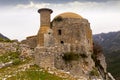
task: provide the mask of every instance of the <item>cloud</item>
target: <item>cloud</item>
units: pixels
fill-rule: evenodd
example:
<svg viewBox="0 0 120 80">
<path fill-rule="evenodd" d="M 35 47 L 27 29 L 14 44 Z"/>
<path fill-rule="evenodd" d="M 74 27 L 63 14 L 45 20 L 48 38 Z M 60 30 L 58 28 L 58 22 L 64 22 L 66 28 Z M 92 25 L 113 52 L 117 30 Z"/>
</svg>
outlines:
<svg viewBox="0 0 120 80">
<path fill-rule="evenodd" d="M 82 11 L 87 10 L 91 10 L 89 9 L 94 10 L 98 10 L 96 9 L 102 10 L 106 10 L 104 9 L 110 10 L 112 8 L 116 9 L 115 10 L 120 8 L 120 1 L 116 1 L 108 0 L 110 1 L 106 0 L 106 2 L 101 2 L 103 1 L 105 0 L 103 0 L 99 3 L 98 1 L 89 0 L 91 1 L 85 0 L 84 3 L 83 0 L 76 0 L 77 1 L 73 0 L 75 1 L 69 0 L 70 2 L 63 3 L 59 3 L 57 4 L 53 2 L 54 3 L 49 3 L 41 2 L 43 3 L 39 2 L 40 3 L 34 1 L 39 1 L 37 0 L 33 1 L 35 2 L 31 1 L 27 4 L 17 4 L 17 6 L 15 7 L 20 8 L 38 8 L 36 9 L 42 8 L 46 8 L 44 7 L 49 8 L 47 7 L 52 8 L 54 8 L 52 9 L 57 8 L 62 9 L 63 7 L 66 11 L 66 9 L 71 9 L 72 8 L 80 10 L 81 8 Z M 79 2 L 81 1 L 82 1 L 83 2 Z"/>
<path fill-rule="evenodd" d="M 28 4 L 29 2 L 30 1 L 37 3 L 54 3 L 52 4 L 57 3 L 66 3 L 75 1 L 82 2 L 103 2 L 112 1 L 116 1 L 118 0 L 0 0 L 0 5 L 11 5 L 24 4 Z"/>
<path fill-rule="evenodd" d="M 18 8 L 37 8 L 37 9 L 46 7 L 50 5 L 49 3 L 35 3 L 31 1 L 30 3 L 25 5 L 26 4 L 19 4 L 15 7 Z"/>
<path fill-rule="evenodd" d="M 80 10 L 82 12 L 83 11 L 87 11 L 91 10 L 93 11 L 100 10 L 104 10 L 102 11 L 106 10 L 108 11 L 109 10 L 113 10 L 111 9 L 118 10 L 119 10 L 120 6 L 120 1 L 106 0 L 68 0 L 68 3 L 66 0 L 62 2 L 64 3 L 57 3 L 57 4 L 55 3 L 58 1 L 51 0 L 54 2 L 52 3 L 46 3 L 50 1 L 46 0 L 42 2 L 40 1 L 42 0 L 37 1 L 39 0 L 35 0 L 33 1 L 28 2 L 30 3 L 24 4 L 18 4 L 17 3 L 16 8 L 26 8 L 24 9 L 33 8 L 37 8 L 35 9 L 44 8 L 48 8 L 57 9 L 58 7 L 59 10 L 63 8 L 65 9 L 63 10 L 69 10 L 73 9 L 76 10 Z M 63 2 L 67 2 L 65 3 Z"/>
<path fill-rule="evenodd" d="M 66 11 L 78 13 L 79 14 L 83 17 L 87 19 L 88 19 L 91 24 L 91 26 L 93 33 L 107 32 L 115 30 L 120 30 L 120 15 L 120 1 L 112 0 L 88 0 L 90 1 L 86 0 L 62 0 L 64 2 L 60 3 L 57 3 L 56 5 L 56 1 L 62 1 L 60 0 L 49 0 L 51 3 L 47 2 L 48 0 L 43 0 L 45 1 L 37 0 L 24 0 L 25 1 L 27 2 L 22 2 L 23 0 L 14 0 L 14 1 L 18 1 L 17 3 L 18 4 L 13 5 L 9 7 L 9 6 L 5 8 L 0 7 L 1 11 L 0 9 L 0 32 L 5 34 L 8 35 L 9 38 L 13 39 L 17 38 L 20 40 L 26 37 L 27 36 L 31 35 L 36 34 L 39 28 L 39 15 L 36 11 L 40 8 L 49 8 L 53 9 L 52 18 L 53 18 L 57 15 L 63 12 L 68 12 Z M 8 0 L 9 2 L 11 1 L 11 5 L 12 4 L 12 0 Z M 14 3 L 16 3 L 17 2 L 13 2 Z"/>
<path fill-rule="evenodd" d="M 9 6 L 19 4 L 26 4 L 30 1 L 28 0 L 0 0 L 0 6 Z"/>
</svg>

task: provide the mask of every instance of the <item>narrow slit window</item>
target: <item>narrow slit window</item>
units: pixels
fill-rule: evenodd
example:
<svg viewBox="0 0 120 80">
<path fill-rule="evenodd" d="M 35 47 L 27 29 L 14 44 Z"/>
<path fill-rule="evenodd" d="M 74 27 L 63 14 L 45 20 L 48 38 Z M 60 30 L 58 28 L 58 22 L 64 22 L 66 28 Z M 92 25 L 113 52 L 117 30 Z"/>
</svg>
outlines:
<svg viewBox="0 0 120 80">
<path fill-rule="evenodd" d="M 62 31 L 60 30 L 58 30 L 58 35 L 61 35 L 62 33 Z"/>
</svg>

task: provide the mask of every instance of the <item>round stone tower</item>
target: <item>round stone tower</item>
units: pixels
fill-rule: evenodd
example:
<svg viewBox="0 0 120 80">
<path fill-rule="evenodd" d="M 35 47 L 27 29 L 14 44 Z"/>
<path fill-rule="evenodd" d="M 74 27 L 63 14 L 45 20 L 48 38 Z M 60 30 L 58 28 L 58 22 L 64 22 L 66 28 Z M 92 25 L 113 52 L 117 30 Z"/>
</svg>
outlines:
<svg viewBox="0 0 120 80">
<path fill-rule="evenodd" d="M 44 46 L 44 40 L 45 42 L 44 38 L 44 34 L 46 34 L 50 28 L 50 15 L 53 11 L 51 9 L 45 8 L 41 8 L 43 9 L 39 9 L 38 12 L 39 14 L 40 12 L 40 29 L 39 29 L 37 37 L 38 37 L 37 44 L 37 46 Z"/>
<path fill-rule="evenodd" d="M 38 12 L 39 14 L 40 12 L 40 22 L 42 28 L 42 26 L 46 26 L 50 27 L 50 15 L 53 11 L 51 9 L 45 8 L 41 8 L 43 9 L 39 9 Z"/>
</svg>

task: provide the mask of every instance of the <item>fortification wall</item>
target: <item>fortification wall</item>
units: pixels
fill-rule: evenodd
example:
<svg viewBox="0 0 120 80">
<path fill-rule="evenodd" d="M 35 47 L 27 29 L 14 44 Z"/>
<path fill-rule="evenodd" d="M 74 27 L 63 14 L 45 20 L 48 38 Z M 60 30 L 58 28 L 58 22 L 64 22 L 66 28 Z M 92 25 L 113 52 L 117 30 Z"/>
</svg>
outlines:
<svg viewBox="0 0 120 80">
<path fill-rule="evenodd" d="M 91 60 L 91 55 L 86 55 L 87 54 L 85 53 L 83 54 L 82 50 L 81 53 L 77 53 L 74 48 L 75 47 L 72 47 L 77 45 L 63 44 L 65 45 L 60 44 L 62 45 L 57 45 L 53 47 L 37 47 L 35 50 L 35 63 L 41 67 L 44 68 L 54 68 L 66 71 L 66 72 L 70 72 L 73 75 L 78 77 L 80 76 L 84 76 L 88 74 L 89 74 L 89 72 L 93 69 L 94 63 L 92 59 Z M 69 59 L 71 60 L 68 59 L 67 61 L 65 57 L 68 57 L 66 55 L 74 57 Z M 86 58 L 82 56 L 83 55 L 85 55 L 87 56 L 86 57 Z M 74 50 L 76 52 L 73 52 Z M 71 51 L 72 49 L 73 51 Z"/>
<path fill-rule="evenodd" d="M 34 49 L 37 45 L 37 35 L 33 36 L 30 36 L 26 38 L 26 39 L 21 41 L 22 44 L 30 45 L 28 46 L 32 49 Z"/>
</svg>

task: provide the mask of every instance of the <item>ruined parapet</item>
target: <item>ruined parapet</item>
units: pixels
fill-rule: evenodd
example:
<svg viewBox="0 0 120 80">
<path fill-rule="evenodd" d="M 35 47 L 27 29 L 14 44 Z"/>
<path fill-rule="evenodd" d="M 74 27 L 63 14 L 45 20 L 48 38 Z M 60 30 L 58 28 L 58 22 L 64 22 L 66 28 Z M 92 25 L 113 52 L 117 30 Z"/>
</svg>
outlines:
<svg viewBox="0 0 120 80">
<path fill-rule="evenodd" d="M 22 44 L 26 44 L 29 45 L 30 48 L 33 49 L 37 46 L 37 35 L 33 35 L 35 36 L 30 36 L 26 38 L 26 39 L 21 41 Z"/>
<path fill-rule="evenodd" d="M 51 9 L 45 8 L 41 8 L 43 9 L 39 9 L 38 11 L 40 14 L 40 25 L 41 23 L 40 28 L 38 32 L 37 39 L 37 46 L 44 46 L 45 41 L 44 36 L 47 32 L 48 33 L 49 28 L 50 30 L 50 15 L 53 11 Z"/>
</svg>

